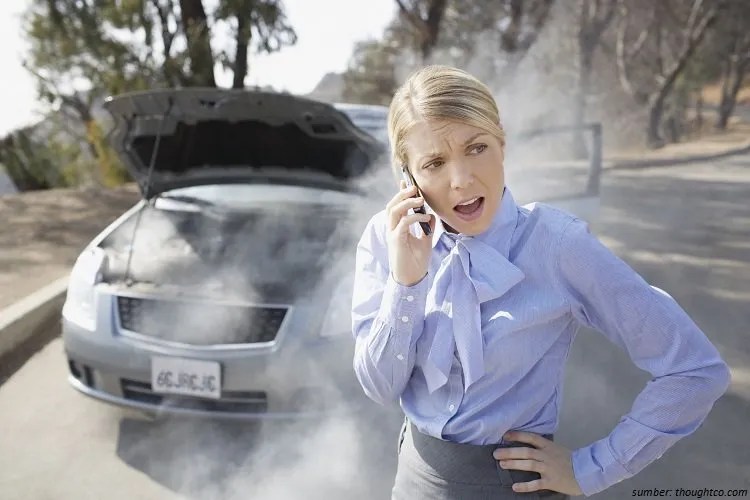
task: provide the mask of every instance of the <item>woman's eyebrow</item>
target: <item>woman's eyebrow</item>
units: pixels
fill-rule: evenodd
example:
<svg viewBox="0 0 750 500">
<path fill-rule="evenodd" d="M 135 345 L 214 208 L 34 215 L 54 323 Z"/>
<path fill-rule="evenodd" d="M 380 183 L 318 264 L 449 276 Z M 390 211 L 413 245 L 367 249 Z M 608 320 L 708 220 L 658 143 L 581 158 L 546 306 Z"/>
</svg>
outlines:
<svg viewBox="0 0 750 500">
<path fill-rule="evenodd" d="M 430 152 L 432 153 L 427 153 L 421 156 L 417 162 L 419 165 L 426 160 L 441 156 L 441 152 Z M 473 135 L 463 142 L 462 146 L 466 146 L 476 139 L 480 137 L 486 135 L 490 135 L 485 132 L 480 132 Z"/>
<path fill-rule="evenodd" d="M 470 137 L 465 141 L 464 140 L 463 146 L 465 146 L 472 142 L 479 137 L 486 135 L 489 135 L 485 132 L 480 132 Z"/>
<path fill-rule="evenodd" d="M 417 162 L 417 164 L 421 164 L 422 163 L 426 160 L 431 159 L 437 157 L 441 155 L 441 153 L 437 152 L 431 152 L 433 153 L 428 153 L 421 156 Z"/>
</svg>

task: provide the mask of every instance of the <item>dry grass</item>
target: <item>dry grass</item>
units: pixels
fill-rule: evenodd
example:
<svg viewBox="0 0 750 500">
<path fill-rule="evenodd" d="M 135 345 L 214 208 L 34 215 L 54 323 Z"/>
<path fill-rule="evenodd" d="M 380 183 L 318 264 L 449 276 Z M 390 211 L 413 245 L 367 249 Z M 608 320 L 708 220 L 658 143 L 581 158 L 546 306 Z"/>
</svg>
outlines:
<svg viewBox="0 0 750 500">
<path fill-rule="evenodd" d="M 721 81 L 713 84 L 705 86 L 702 93 L 704 101 L 707 105 L 719 106 L 721 98 L 721 92 L 722 88 Z M 745 104 L 750 105 L 750 83 L 740 89 L 737 100 L 737 104 Z"/>
</svg>

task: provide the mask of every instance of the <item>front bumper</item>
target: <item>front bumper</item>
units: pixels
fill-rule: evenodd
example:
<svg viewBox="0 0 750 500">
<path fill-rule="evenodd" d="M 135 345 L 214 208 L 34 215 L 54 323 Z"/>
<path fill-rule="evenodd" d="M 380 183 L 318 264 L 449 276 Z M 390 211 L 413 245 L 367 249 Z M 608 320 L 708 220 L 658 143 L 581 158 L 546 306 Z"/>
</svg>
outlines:
<svg viewBox="0 0 750 500">
<path fill-rule="evenodd" d="M 99 300 L 96 331 L 91 331 L 63 317 L 63 339 L 69 367 L 69 383 L 78 391 L 97 400 L 159 416 L 176 415 L 237 420 L 321 418 L 359 410 L 367 403 L 352 371 L 353 342 L 351 337 L 343 334 L 330 340 L 320 339 L 306 332 L 287 331 L 282 337 L 283 342 L 258 347 L 223 349 L 219 346 L 203 349 L 170 346 L 118 334 L 118 322 L 105 293 Z M 151 356 L 165 356 L 219 362 L 222 371 L 221 397 L 217 399 L 157 393 L 151 389 Z M 288 330 L 302 327 L 291 322 L 284 327 Z"/>
</svg>

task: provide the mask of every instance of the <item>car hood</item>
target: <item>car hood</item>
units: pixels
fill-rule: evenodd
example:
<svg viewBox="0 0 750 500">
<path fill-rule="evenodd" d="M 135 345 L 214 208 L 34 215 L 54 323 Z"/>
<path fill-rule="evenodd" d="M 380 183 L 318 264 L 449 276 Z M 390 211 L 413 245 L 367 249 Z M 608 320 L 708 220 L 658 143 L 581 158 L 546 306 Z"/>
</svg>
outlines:
<svg viewBox="0 0 750 500">
<path fill-rule="evenodd" d="M 115 125 L 110 137 L 113 146 L 147 198 L 173 188 L 220 182 L 241 182 L 244 177 L 273 169 L 322 174 L 339 180 L 352 178 L 362 174 L 387 151 L 385 146 L 375 138 L 353 124 L 346 115 L 329 104 L 286 94 L 249 90 L 189 88 L 155 90 L 131 93 L 108 98 L 104 106 L 114 118 Z M 149 177 L 149 167 L 153 159 L 153 170 Z"/>
</svg>

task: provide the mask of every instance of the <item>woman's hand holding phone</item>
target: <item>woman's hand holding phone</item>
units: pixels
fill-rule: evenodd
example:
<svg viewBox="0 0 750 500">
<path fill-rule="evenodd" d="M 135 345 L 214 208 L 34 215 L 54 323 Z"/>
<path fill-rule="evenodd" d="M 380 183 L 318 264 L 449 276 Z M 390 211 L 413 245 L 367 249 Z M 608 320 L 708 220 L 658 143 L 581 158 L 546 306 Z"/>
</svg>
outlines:
<svg viewBox="0 0 750 500">
<path fill-rule="evenodd" d="M 431 214 L 409 213 L 410 209 L 418 208 L 424 205 L 424 199 L 418 195 L 417 187 L 407 187 L 405 181 L 401 181 L 400 190 L 389 202 L 386 206 L 388 221 L 388 242 L 389 263 L 393 277 L 400 285 L 411 286 L 422 280 L 427 273 L 429 263 L 432 250 L 432 238 L 420 231 L 420 236 L 414 236 L 409 229 L 410 225 L 420 222 L 427 222 L 433 232 L 435 225 L 435 217 Z"/>
</svg>

